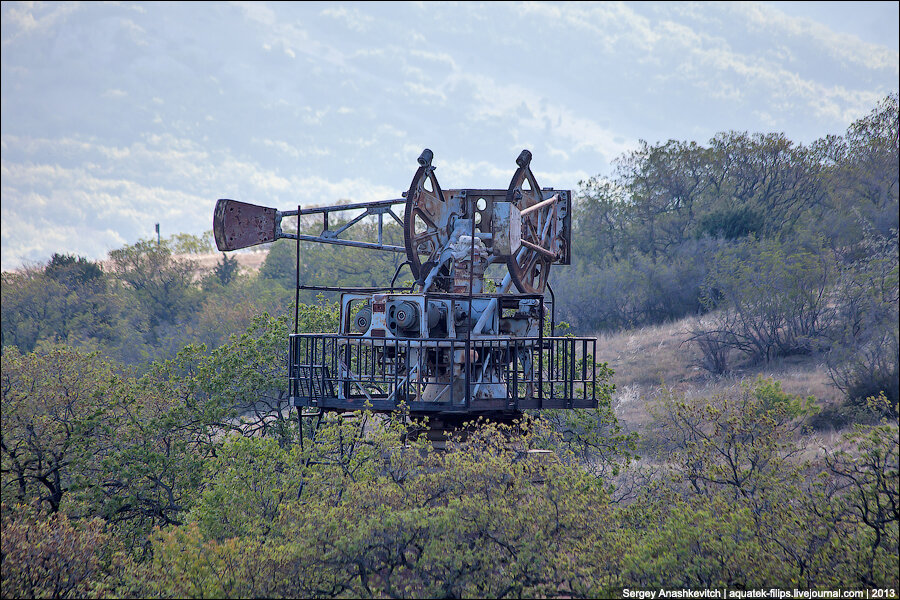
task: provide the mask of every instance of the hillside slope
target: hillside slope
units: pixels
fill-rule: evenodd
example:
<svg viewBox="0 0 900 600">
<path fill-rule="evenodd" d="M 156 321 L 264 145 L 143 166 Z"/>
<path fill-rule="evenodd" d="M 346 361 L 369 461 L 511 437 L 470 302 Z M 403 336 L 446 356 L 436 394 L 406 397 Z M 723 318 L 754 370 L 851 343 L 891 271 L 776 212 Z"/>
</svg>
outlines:
<svg viewBox="0 0 900 600">
<path fill-rule="evenodd" d="M 814 396 L 821 407 L 833 406 L 842 400 L 841 393 L 832 384 L 821 356 L 792 357 L 758 365 L 740 365 L 728 375 L 713 377 L 699 366 L 699 353 L 687 340 L 697 318 L 689 317 L 667 324 L 651 326 L 608 334 L 598 334 L 597 361 L 608 363 L 615 373 L 613 380 L 616 386 L 614 399 L 617 416 L 628 429 L 639 429 L 652 419 L 647 409 L 664 387 L 692 396 L 709 397 L 761 377 L 774 379 L 780 382 L 785 392 L 803 396 Z"/>
<path fill-rule="evenodd" d="M 242 272 L 255 272 L 259 270 L 268 255 L 268 249 L 255 249 L 248 251 L 240 251 L 228 253 L 228 256 L 237 260 Z M 196 262 L 201 271 L 211 271 L 222 259 L 223 252 L 215 252 L 214 253 L 192 254 L 181 254 L 175 255 L 175 258 L 182 259 L 188 259 Z"/>
</svg>

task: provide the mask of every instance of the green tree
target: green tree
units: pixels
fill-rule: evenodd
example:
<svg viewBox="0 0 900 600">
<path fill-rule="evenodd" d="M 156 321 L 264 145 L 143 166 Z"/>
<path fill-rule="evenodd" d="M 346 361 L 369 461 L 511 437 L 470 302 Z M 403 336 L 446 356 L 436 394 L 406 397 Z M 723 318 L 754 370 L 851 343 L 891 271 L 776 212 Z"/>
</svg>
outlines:
<svg viewBox="0 0 900 600">
<path fill-rule="evenodd" d="M 827 347 L 826 335 L 834 322 L 835 314 L 830 294 L 835 278 L 833 265 L 821 248 L 794 248 L 774 241 L 763 240 L 758 242 L 748 242 L 719 252 L 705 285 L 704 302 L 707 310 L 717 310 L 716 314 L 702 319 L 692 338 L 704 353 L 723 347 L 737 349 L 754 361 L 768 361 L 776 357 L 810 353 Z M 720 361 L 710 358 L 708 362 L 715 365 Z"/>
<path fill-rule="evenodd" d="M 834 480 L 832 484 L 836 492 L 833 496 L 844 517 L 858 524 L 863 542 L 857 547 L 858 555 L 854 564 L 856 576 L 870 587 L 897 587 L 898 540 L 898 524 L 900 520 L 900 488 L 898 460 L 897 426 L 884 423 L 874 426 L 857 426 L 845 437 L 846 445 L 844 449 L 826 453 L 826 465 Z M 887 404 L 889 400 L 884 395 L 869 400 L 875 403 Z M 897 413 L 896 404 L 892 411 L 883 409 L 877 411 Z"/>
<path fill-rule="evenodd" d="M 64 304 L 67 291 L 64 285 L 46 277 L 41 267 L 29 267 L 16 272 L 3 272 L 2 277 L 2 302 L 0 308 L 2 315 L 2 340 L 3 346 L 13 345 L 25 352 L 33 351 L 40 339 L 58 339 L 57 316 L 60 312 L 60 306 Z"/>
<path fill-rule="evenodd" d="M 221 447 L 206 465 L 208 484 L 189 518 L 199 524 L 205 537 L 221 541 L 236 537 L 253 537 L 274 535 L 281 509 L 286 504 L 295 500 L 301 487 L 303 458 L 299 445 L 281 447 L 275 439 L 236 437 Z"/>
<path fill-rule="evenodd" d="M 288 314 L 276 319 L 265 314 L 254 318 L 247 331 L 214 351 L 202 368 L 205 375 L 199 383 L 201 389 L 218 403 L 231 408 L 236 412 L 236 421 L 247 435 L 273 435 L 285 446 L 294 439 L 295 425 L 290 422 L 287 364 L 288 338 L 290 331 Z"/>
<path fill-rule="evenodd" d="M 260 278 L 276 282 L 288 289 L 293 289 L 296 284 L 296 243 L 288 240 L 279 240 L 269 246 L 268 254 L 259 272 Z"/>
<path fill-rule="evenodd" d="M 629 524 L 641 532 L 625 558 L 627 578 L 641 585 L 750 588 L 791 587 L 795 589 L 897 587 L 897 512 L 896 425 L 856 437 L 849 436 L 838 445 L 851 450 L 807 461 L 799 459 L 805 448 L 797 434 L 812 401 L 784 393 L 776 381 L 761 380 L 742 387 L 740 394 L 703 399 L 667 392 L 662 397 L 655 436 L 669 479 L 647 490 L 644 497 L 624 511 Z"/>
<path fill-rule="evenodd" d="M 617 573 L 622 548 L 617 537 L 608 533 L 616 528 L 601 482 L 568 462 L 549 454 L 528 452 L 547 443 L 547 430 L 531 433 L 532 425 L 523 423 L 517 431 L 484 423 L 470 430 L 467 439 L 453 444 L 452 452 L 437 453 L 421 442 L 408 447 L 397 444 L 400 431 L 388 421 L 374 421 L 350 463 L 339 461 L 332 450 L 348 424 L 335 421 L 327 427 L 323 448 L 311 444 L 302 497 L 284 494 L 291 463 L 279 457 L 261 467 L 268 472 L 278 471 L 278 486 L 249 475 L 244 461 L 229 461 L 225 469 L 216 471 L 209 491 L 223 485 L 242 506 L 278 506 L 278 516 L 269 523 L 217 501 L 215 493 L 204 497 L 204 520 L 213 531 L 236 531 L 233 515 L 249 526 L 252 534 L 234 538 L 205 536 L 205 526 L 187 525 L 164 532 L 154 540 L 154 589 L 162 595 L 251 595 L 321 597 L 425 597 L 561 595 L 596 598 L 622 586 Z M 239 444 L 241 457 L 283 455 L 276 445 L 255 439 Z"/>
<path fill-rule="evenodd" d="M 190 317 L 197 307 L 197 291 L 194 281 L 196 267 L 194 263 L 188 260 L 174 258 L 169 248 L 149 240 L 142 240 L 132 245 L 111 251 L 109 255 L 114 273 L 136 297 L 147 314 L 152 328 L 156 328 L 163 324 L 176 324 Z"/>
<path fill-rule="evenodd" d="M 629 231 L 631 246 L 650 256 L 653 262 L 669 253 L 671 249 L 691 237 L 696 213 L 701 207 L 706 190 L 710 187 L 709 150 L 693 142 L 688 143 L 671 140 L 666 143 L 652 146 L 644 141 L 639 149 L 623 157 L 618 161 L 617 170 L 619 181 L 628 192 L 627 207 L 631 216 Z"/>
<path fill-rule="evenodd" d="M 237 259 L 222 253 L 222 261 L 215 266 L 214 273 L 220 284 L 226 286 L 234 280 L 238 273 L 239 267 Z"/>
<path fill-rule="evenodd" d="M 834 247 L 839 253 L 853 247 L 869 230 L 888 237 L 892 229 L 898 229 L 898 195 L 900 191 L 900 170 L 897 166 L 900 161 L 900 101 L 895 93 L 885 98 L 866 116 L 854 122 L 843 136 L 831 136 L 818 141 L 814 148 L 823 167 L 823 177 L 827 192 L 827 199 L 822 211 L 817 215 L 819 226 L 833 242 Z"/>
<path fill-rule="evenodd" d="M 865 408 L 866 399 L 884 392 L 890 402 L 884 407 L 889 411 L 900 399 L 900 366 L 897 359 L 900 354 L 900 326 L 898 322 L 898 308 L 900 304 L 900 269 L 897 230 L 893 230 L 890 236 L 883 237 L 871 232 L 862 239 L 859 259 L 842 265 L 836 287 L 839 319 L 838 324 L 830 333 L 831 346 L 826 357 L 829 373 L 834 384 L 846 394 L 851 404 L 858 408 Z"/>
<path fill-rule="evenodd" d="M 208 357 L 204 346 L 187 346 L 173 359 L 155 362 L 144 376 L 124 378 L 110 396 L 100 424 L 85 442 L 90 450 L 83 455 L 72 488 L 73 493 L 66 508 L 70 513 L 83 516 L 99 516 L 113 528 L 127 550 L 142 558 L 148 550 L 148 536 L 154 527 L 183 523 L 184 515 L 192 508 L 198 496 L 205 462 L 214 455 L 221 436 L 231 428 L 229 419 L 235 414 L 232 409 L 218 404 L 200 389 L 199 380 L 203 376 Z"/>
<path fill-rule="evenodd" d="M 41 343 L 65 343 L 71 346 L 110 349 L 120 346 L 123 341 L 132 337 L 129 328 L 142 331 L 141 318 L 127 300 L 116 293 L 107 276 L 97 264 L 81 257 L 55 254 L 44 267 L 30 267 L 20 271 L 3 273 L 2 288 L 2 333 L 3 345 L 14 345 L 24 352 L 31 352 Z"/>
<path fill-rule="evenodd" d="M 598 401 L 598 407 L 594 409 L 572 410 L 535 411 L 534 418 L 549 424 L 548 446 L 557 446 L 566 451 L 559 454 L 567 460 L 574 460 L 581 467 L 602 481 L 610 482 L 637 457 L 635 453 L 638 437 L 637 432 L 626 433 L 616 417 L 612 404 L 612 396 L 616 387 L 611 383 L 613 374 L 606 363 L 596 364 L 598 385 L 593 391 Z M 584 360 L 590 364 L 594 359 L 589 354 Z M 575 371 L 582 370 L 580 364 Z"/>
<path fill-rule="evenodd" d="M 71 288 L 79 284 L 83 285 L 89 282 L 103 279 L 103 272 L 99 265 L 84 258 L 71 255 L 61 255 L 55 252 L 45 269 L 45 275 Z"/>
<path fill-rule="evenodd" d="M 214 252 L 214 248 L 212 231 L 210 230 L 198 236 L 185 233 L 175 233 L 163 242 L 174 254 L 202 254 Z"/>
<path fill-rule="evenodd" d="M 265 313 L 272 315 L 280 315 L 293 311 L 294 294 L 280 286 L 252 274 L 239 277 L 226 286 L 214 284 L 204 286 L 205 293 L 197 317 L 197 334 L 194 341 L 204 343 L 210 348 L 216 348 L 227 342 L 232 335 L 241 335 L 256 316 Z"/>
<path fill-rule="evenodd" d="M 118 383 L 114 369 L 96 353 L 87 354 L 63 347 L 58 347 L 46 352 L 22 355 L 12 346 L 2 352 L 2 437 L 0 441 L 2 452 L 2 487 L 5 497 L 14 497 L 20 503 L 39 502 L 51 512 L 57 512 L 73 481 L 74 472 L 85 455 L 91 452 L 90 443 L 101 422 L 102 416 L 109 402 L 108 396 Z"/>
<path fill-rule="evenodd" d="M 711 140 L 715 177 L 709 209 L 724 211 L 752 210 L 756 217 L 762 217 L 762 233 L 767 237 L 776 235 L 781 232 L 790 233 L 799 222 L 823 201 L 824 194 L 819 165 L 814 154 L 807 147 L 795 145 L 783 134 L 752 134 L 730 132 L 719 134 Z"/>
<path fill-rule="evenodd" d="M 812 398 L 804 399 L 784 393 L 776 381 L 758 379 L 753 384 L 743 384 L 735 396 L 720 395 L 710 399 L 700 398 L 690 399 L 666 389 L 656 409 L 659 451 L 693 493 L 708 496 L 722 490 L 735 498 L 753 499 L 770 487 L 783 484 L 794 472 L 790 460 L 799 450 L 792 438 L 801 425 L 797 418 L 810 412 Z"/>
<path fill-rule="evenodd" d="M 65 514 L 46 515 L 40 512 L 28 510 L 12 510 L 4 504 L 2 511 L 2 548 L 0 564 L 0 589 L 4 598 L 83 598 L 91 595 L 102 571 L 100 554 L 107 539 L 102 523 L 98 518 L 74 524 Z"/>
<path fill-rule="evenodd" d="M 615 181 L 597 176 L 580 182 L 578 193 L 574 203 L 572 223 L 573 231 L 572 239 L 573 254 L 591 261 L 598 261 L 608 257 L 615 259 L 623 258 L 632 250 L 626 241 L 626 228 L 629 223 L 629 219 L 625 188 Z"/>
<path fill-rule="evenodd" d="M 247 330 L 212 352 L 202 368 L 198 381 L 201 390 L 218 404 L 236 411 L 236 422 L 246 435 L 274 436 L 283 447 L 295 440 L 296 425 L 292 423 L 287 370 L 288 337 L 292 330 L 291 315 L 285 314 L 277 318 L 264 313 L 253 318 Z M 332 332 L 337 330 L 338 305 L 321 302 L 315 305 L 301 304 L 298 308 L 298 327 L 301 332 Z"/>
</svg>

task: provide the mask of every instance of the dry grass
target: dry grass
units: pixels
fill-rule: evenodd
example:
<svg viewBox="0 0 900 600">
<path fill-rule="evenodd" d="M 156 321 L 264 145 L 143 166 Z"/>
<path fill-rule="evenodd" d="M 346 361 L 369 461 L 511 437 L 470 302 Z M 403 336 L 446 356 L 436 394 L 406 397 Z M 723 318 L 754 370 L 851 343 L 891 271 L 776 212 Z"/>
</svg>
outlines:
<svg viewBox="0 0 900 600">
<path fill-rule="evenodd" d="M 694 367 L 695 357 L 688 346 L 681 344 L 687 336 L 689 321 L 685 320 L 673 323 L 653 326 L 611 334 L 599 334 L 598 339 L 598 359 L 607 362 L 615 372 L 615 381 L 620 388 L 635 386 L 656 386 L 662 383 L 672 385 L 693 379 L 699 376 L 699 367 Z"/>
<path fill-rule="evenodd" d="M 254 249 L 230 252 L 229 256 L 236 259 L 239 265 L 239 272 L 244 273 L 257 272 L 264 262 L 268 254 L 268 249 Z M 174 254 L 173 258 L 180 260 L 188 260 L 194 262 L 197 267 L 197 277 L 200 278 L 213 270 L 221 260 L 222 252 L 196 254 L 192 253 L 186 254 Z M 111 272 L 113 264 L 109 258 L 98 262 L 105 272 Z"/>
<path fill-rule="evenodd" d="M 241 251 L 229 253 L 229 257 L 237 259 L 241 273 L 255 272 L 259 270 L 268 254 L 268 250 L 262 249 L 258 250 Z M 206 273 L 212 271 L 221 260 L 222 252 L 213 252 L 215 253 L 197 254 L 182 254 L 174 255 L 175 258 L 190 260 L 197 264 L 198 268 L 201 273 Z"/>
<path fill-rule="evenodd" d="M 608 362 L 615 373 L 613 381 L 618 389 L 613 399 L 617 415 L 627 429 L 641 429 L 652 420 L 648 407 L 664 387 L 683 393 L 689 397 L 707 397 L 728 392 L 761 376 L 779 381 L 784 392 L 804 396 L 814 396 L 821 407 L 839 403 L 842 395 L 831 383 L 822 360 L 816 357 L 794 357 L 775 361 L 762 365 L 737 365 L 729 375 L 714 376 L 699 367 L 699 353 L 686 341 L 695 322 L 695 318 L 687 318 L 680 321 L 609 334 L 598 334 L 598 360 Z"/>
</svg>

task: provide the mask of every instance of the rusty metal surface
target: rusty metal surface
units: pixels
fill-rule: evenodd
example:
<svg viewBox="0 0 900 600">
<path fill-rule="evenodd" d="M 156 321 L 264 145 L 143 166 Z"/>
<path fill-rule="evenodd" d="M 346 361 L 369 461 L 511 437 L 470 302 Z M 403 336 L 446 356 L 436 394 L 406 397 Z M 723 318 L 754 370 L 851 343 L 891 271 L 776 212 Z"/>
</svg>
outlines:
<svg viewBox="0 0 900 600">
<path fill-rule="evenodd" d="M 220 251 L 230 251 L 274 241 L 277 237 L 280 218 L 276 209 L 250 204 L 228 199 L 219 199 L 214 210 L 213 229 L 217 247 Z"/>
<path fill-rule="evenodd" d="M 516 253 L 522 244 L 521 237 L 521 216 L 517 207 L 513 204 L 506 202 L 494 202 L 492 208 L 491 230 L 492 234 L 492 253 L 498 257 L 509 257 Z"/>
<path fill-rule="evenodd" d="M 444 255 L 454 235 L 454 224 L 461 219 L 474 219 L 476 232 L 483 235 L 494 256 L 506 260 L 512 281 L 520 293 L 544 293 L 551 265 L 555 263 L 569 264 L 571 231 L 571 191 L 542 190 L 530 167 L 531 153 L 524 149 L 516 161 L 518 167 L 507 190 L 478 189 L 442 190 L 434 174 L 433 153 L 426 151 L 420 156 L 418 169 L 406 196 L 406 209 L 404 217 L 404 235 L 406 250 L 413 274 L 420 285 L 435 283 L 435 289 L 447 290 L 452 276 Z"/>
<path fill-rule="evenodd" d="M 549 274 L 550 265 L 556 260 L 533 247 L 548 248 L 548 233 L 551 240 L 556 237 L 557 229 L 555 222 L 555 206 L 545 205 L 535 210 L 528 211 L 545 200 L 543 193 L 530 167 L 531 153 L 523 150 L 516 162 L 519 166 L 512 178 L 507 192 L 506 201 L 516 206 L 522 215 L 521 230 L 522 247 L 513 255 L 507 259 L 508 270 L 516 287 L 522 293 L 543 293 Z"/>
<path fill-rule="evenodd" d="M 544 189 L 540 187 L 530 167 L 531 153 L 524 149 L 516 161 L 518 168 L 512 177 L 505 200 L 518 208 L 521 218 L 521 247 L 507 258 L 507 266 L 513 283 L 520 292 L 542 294 L 547 285 L 551 265 L 555 263 L 570 264 L 571 220 L 571 191 L 556 191 L 551 188 Z"/>
<path fill-rule="evenodd" d="M 595 352 L 594 340 L 545 336 L 543 325 L 549 270 L 554 263 L 570 263 L 572 191 L 541 188 L 531 168 L 532 154 L 524 149 L 516 160 L 517 168 L 507 189 L 443 189 L 436 178 L 432 152 L 426 149 L 419 157 L 417 169 L 404 198 L 301 208 L 283 211 L 222 198 L 216 204 L 213 227 L 218 250 L 235 250 L 284 238 L 295 239 L 298 253 L 304 241 L 406 253 L 407 261 L 399 265 L 393 279 L 408 265 L 417 283 L 403 293 L 376 288 L 343 291 L 339 334 L 297 335 L 296 318 L 289 354 L 292 403 L 302 409 L 353 411 L 366 407 L 378 411 L 396 411 L 404 402 L 412 414 L 453 418 L 474 414 L 503 419 L 527 409 L 595 407 L 596 370 L 581 359 Z M 501 282 L 494 281 L 497 293 L 483 294 L 486 270 L 493 265 L 505 265 L 509 272 Z M 404 246 L 386 244 L 384 221 L 403 228 Z M 285 217 L 296 219 L 297 229 L 287 233 L 280 227 Z M 405 204 L 402 218 L 396 205 Z"/>
<path fill-rule="evenodd" d="M 427 273 L 423 272 L 423 264 L 434 263 L 443 248 L 449 243 L 451 232 L 450 221 L 454 211 L 447 203 L 430 163 L 431 154 L 428 150 L 420 158 L 420 166 L 414 176 L 407 194 L 404 218 L 404 238 L 407 255 L 412 273 L 416 280 L 421 281 Z M 423 164 L 423 157 L 427 157 L 428 161 Z"/>
</svg>

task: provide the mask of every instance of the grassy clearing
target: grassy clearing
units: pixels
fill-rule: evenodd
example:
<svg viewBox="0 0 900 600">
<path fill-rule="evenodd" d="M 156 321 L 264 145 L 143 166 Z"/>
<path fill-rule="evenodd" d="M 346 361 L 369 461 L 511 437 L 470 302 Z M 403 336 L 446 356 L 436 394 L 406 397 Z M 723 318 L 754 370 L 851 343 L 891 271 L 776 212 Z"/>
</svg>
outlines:
<svg viewBox="0 0 900 600">
<path fill-rule="evenodd" d="M 831 384 L 822 356 L 789 357 L 758 365 L 735 363 L 735 368 L 731 373 L 721 376 L 711 375 L 699 366 L 699 353 L 687 340 L 696 320 L 692 317 L 669 323 L 613 333 L 598 333 L 598 360 L 608 363 L 615 373 L 614 380 L 617 390 L 614 396 L 614 405 L 617 416 L 628 430 L 641 430 L 653 420 L 648 409 L 664 386 L 689 396 L 709 397 L 739 388 L 742 383 L 752 381 L 761 376 L 779 381 L 786 393 L 805 396 L 814 396 L 821 409 L 838 404 L 842 401 L 841 393 Z"/>
</svg>

